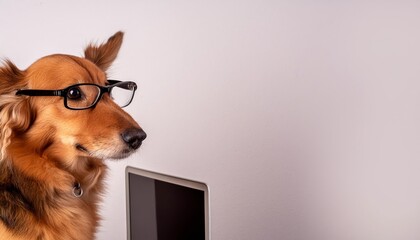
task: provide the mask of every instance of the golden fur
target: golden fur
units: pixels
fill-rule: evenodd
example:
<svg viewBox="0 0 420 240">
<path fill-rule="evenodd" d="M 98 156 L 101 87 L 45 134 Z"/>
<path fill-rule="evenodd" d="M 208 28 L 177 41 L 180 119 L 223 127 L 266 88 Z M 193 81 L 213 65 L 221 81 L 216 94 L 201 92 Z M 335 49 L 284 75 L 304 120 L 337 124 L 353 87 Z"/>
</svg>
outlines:
<svg viewBox="0 0 420 240">
<path fill-rule="evenodd" d="M 101 193 L 103 189 L 103 180 L 106 169 L 103 159 L 109 158 L 116 159 L 126 157 L 138 147 L 130 148 L 120 135 L 125 131 L 132 129 L 144 133 L 136 122 L 110 99 L 109 94 L 104 94 L 94 109 L 82 110 L 70 110 L 64 107 L 63 98 L 58 96 L 36 97 L 14 95 L 17 89 L 63 89 L 70 85 L 78 83 L 94 83 L 104 86 L 107 80 L 106 71 L 115 59 L 122 43 L 123 33 L 119 31 L 105 43 L 97 46 L 91 44 L 87 47 L 83 58 L 67 55 L 58 54 L 41 58 L 24 71 L 20 70 L 11 62 L 6 60 L 0 70 L 0 240 L 13 240 L 20 239 L 24 240 L 37 239 L 53 240 L 64 239 L 85 240 L 94 238 L 99 219 L 97 212 Z M 79 198 L 73 196 L 74 184 L 79 182 L 85 194 Z"/>
</svg>

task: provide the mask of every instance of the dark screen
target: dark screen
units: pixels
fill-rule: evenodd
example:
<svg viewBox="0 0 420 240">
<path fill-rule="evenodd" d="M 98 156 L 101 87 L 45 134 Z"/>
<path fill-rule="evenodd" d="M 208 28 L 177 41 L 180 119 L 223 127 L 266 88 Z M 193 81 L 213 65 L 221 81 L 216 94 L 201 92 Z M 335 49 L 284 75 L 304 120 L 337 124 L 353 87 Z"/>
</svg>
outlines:
<svg viewBox="0 0 420 240">
<path fill-rule="evenodd" d="M 204 193 L 203 191 L 182 186 L 149 178 L 129 173 L 129 200 L 130 222 L 130 230 L 131 240 L 205 240 L 205 222 Z"/>
</svg>

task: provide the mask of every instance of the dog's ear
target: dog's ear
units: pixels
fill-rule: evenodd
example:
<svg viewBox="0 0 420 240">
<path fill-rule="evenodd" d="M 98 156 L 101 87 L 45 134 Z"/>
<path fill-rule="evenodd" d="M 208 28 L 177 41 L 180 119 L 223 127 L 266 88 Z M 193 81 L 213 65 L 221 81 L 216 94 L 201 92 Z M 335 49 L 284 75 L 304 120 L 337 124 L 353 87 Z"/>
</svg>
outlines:
<svg viewBox="0 0 420 240">
<path fill-rule="evenodd" d="M 24 77 L 25 72 L 18 69 L 14 64 L 7 60 L 4 65 L 5 66 L 0 67 L 0 143 L 1 145 L 0 160 L 5 158 L 6 154 L 6 149 L 10 142 L 10 137 L 14 134 L 25 132 L 30 126 L 33 121 L 35 115 L 31 109 L 31 105 L 28 98 L 15 95 L 16 89 L 22 88 L 26 85 L 26 81 Z"/>
<path fill-rule="evenodd" d="M 120 48 L 122 44 L 123 38 L 124 33 L 120 31 L 115 34 L 109 38 L 107 42 L 103 44 L 97 46 L 93 44 L 91 44 L 86 48 L 84 52 L 85 58 L 91 61 L 97 65 L 101 70 L 106 71 L 110 67 L 112 63 L 116 58 L 118 54 Z"/>
<path fill-rule="evenodd" d="M 20 88 L 22 88 L 27 84 L 25 80 L 24 79 L 25 75 L 25 71 L 21 71 L 17 66 L 13 64 L 10 60 L 6 59 L 0 67 L 0 95 L 10 93 Z"/>
</svg>

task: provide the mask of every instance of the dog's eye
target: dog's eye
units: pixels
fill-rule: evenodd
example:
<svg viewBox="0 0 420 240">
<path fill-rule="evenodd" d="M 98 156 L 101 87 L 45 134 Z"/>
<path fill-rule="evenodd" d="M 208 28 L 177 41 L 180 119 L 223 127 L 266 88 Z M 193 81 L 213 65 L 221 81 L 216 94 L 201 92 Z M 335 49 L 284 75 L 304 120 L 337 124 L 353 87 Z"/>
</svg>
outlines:
<svg viewBox="0 0 420 240">
<path fill-rule="evenodd" d="M 74 87 L 74 88 L 69 89 L 67 95 L 68 98 L 72 100 L 77 100 L 82 98 L 82 93 L 80 89 L 78 87 Z"/>
</svg>

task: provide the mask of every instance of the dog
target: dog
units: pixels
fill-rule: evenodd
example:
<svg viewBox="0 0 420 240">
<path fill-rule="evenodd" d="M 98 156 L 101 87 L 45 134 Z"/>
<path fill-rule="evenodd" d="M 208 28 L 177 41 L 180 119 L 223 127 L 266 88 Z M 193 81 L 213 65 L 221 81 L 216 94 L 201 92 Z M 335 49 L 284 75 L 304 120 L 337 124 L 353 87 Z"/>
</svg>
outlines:
<svg viewBox="0 0 420 240">
<path fill-rule="evenodd" d="M 135 120 L 121 108 L 130 103 L 137 87 L 135 83 L 107 79 L 107 71 L 117 56 L 123 40 L 123 32 L 118 32 L 101 44 L 90 44 L 85 48 L 83 57 L 61 54 L 50 55 L 37 60 L 25 70 L 21 70 L 9 60 L 5 60 L 0 68 L 0 240 L 59 240 L 88 240 L 93 239 L 100 220 L 98 206 L 104 187 L 104 177 L 107 169 L 104 159 L 119 159 L 127 157 L 139 148 L 146 134 Z"/>
</svg>

